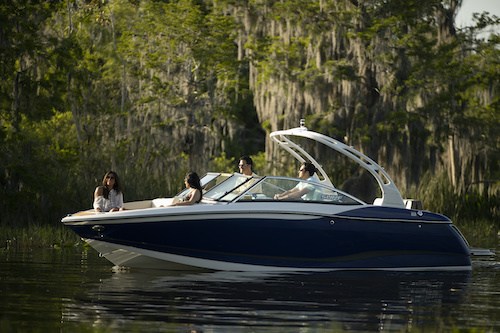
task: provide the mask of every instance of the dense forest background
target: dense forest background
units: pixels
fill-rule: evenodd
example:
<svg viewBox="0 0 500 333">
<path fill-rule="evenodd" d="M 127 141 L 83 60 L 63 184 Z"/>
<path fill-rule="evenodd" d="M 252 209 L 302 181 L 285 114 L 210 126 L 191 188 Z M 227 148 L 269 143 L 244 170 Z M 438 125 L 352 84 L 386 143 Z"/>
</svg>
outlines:
<svg viewBox="0 0 500 333">
<path fill-rule="evenodd" d="M 0 223 L 19 225 L 35 222 L 56 223 L 67 213 L 91 207 L 93 191 L 108 169 L 119 173 L 126 201 L 172 195 L 183 187 L 182 178 L 190 168 L 201 174 L 207 171 L 236 171 L 239 156 L 249 153 L 254 159 L 256 173 L 295 175 L 297 167 L 272 146 L 267 136 L 271 131 L 299 126 L 299 119 L 305 118 L 307 127 L 350 144 L 383 165 L 406 197 L 418 197 L 425 207 L 460 219 L 485 218 L 499 224 L 500 172 L 500 35 L 477 38 L 486 27 L 500 24 L 499 18 L 484 13 L 476 15 L 476 25 L 458 30 L 453 22 L 462 0 L 358 0 L 165 0 L 161 1 L 143 0 L 13 0 L 0 3 Z M 332 170 L 335 185 L 363 193 L 364 175 L 345 162 L 328 157 L 322 163 Z M 322 155 L 320 148 L 312 147 L 316 155 Z"/>
</svg>

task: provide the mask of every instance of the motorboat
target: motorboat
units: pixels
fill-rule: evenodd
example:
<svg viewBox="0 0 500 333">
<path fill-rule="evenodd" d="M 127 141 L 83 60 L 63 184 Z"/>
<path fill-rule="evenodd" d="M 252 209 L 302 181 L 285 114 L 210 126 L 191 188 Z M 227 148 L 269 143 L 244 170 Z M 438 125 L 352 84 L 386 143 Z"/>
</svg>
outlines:
<svg viewBox="0 0 500 333">
<path fill-rule="evenodd" d="M 337 140 L 309 130 L 302 121 L 299 127 L 272 132 L 269 138 L 299 161 L 313 163 L 316 167 L 315 181 L 273 175 L 259 176 L 210 172 L 202 177 L 203 196 L 200 203 L 189 206 L 168 206 L 174 201 L 183 199 L 184 191 L 171 198 L 162 198 L 126 203 L 124 211 L 105 213 L 88 210 L 68 215 L 61 222 L 70 228 L 86 242 L 116 266 L 177 270 L 200 270 L 303 272 L 346 270 L 395 270 L 400 271 L 471 270 L 471 252 L 468 242 L 449 218 L 423 209 L 419 201 L 403 199 L 398 189 L 385 170 L 369 157 Z M 311 140 L 341 154 L 355 162 L 373 176 L 380 188 L 380 197 L 369 203 L 335 187 L 320 163 L 297 142 L 304 139 Z M 293 199 L 278 200 L 275 196 L 298 186 L 306 186 L 311 190 L 306 195 Z"/>
</svg>

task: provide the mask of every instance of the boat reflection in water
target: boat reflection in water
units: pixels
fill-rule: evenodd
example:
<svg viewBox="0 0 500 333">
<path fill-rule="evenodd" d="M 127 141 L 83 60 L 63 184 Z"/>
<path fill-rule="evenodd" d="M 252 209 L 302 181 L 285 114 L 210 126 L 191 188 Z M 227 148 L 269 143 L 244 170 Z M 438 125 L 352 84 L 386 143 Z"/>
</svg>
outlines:
<svg viewBox="0 0 500 333">
<path fill-rule="evenodd" d="M 341 271 L 325 273 L 281 274 L 257 272 L 216 272 L 194 273 L 170 272 L 166 276 L 164 271 L 145 270 L 115 273 L 111 278 L 102 281 L 98 289 L 89 291 L 86 299 L 71 300 L 66 304 L 63 317 L 64 322 L 80 321 L 110 328 L 123 329 L 140 326 L 141 332 L 166 330 L 204 332 L 213 330 L 217 332 L 234 332 L 251 331 L 288 332 L 301 330 L 382 331 L 405 331 L 411 329 L 435 328 L 436 324 L 454 327 L 460 317 L 456 312 L 464 301 L 470 277 L 470 271 L 452 272 L 393 272 L 371 271 Z"/>
</svg>

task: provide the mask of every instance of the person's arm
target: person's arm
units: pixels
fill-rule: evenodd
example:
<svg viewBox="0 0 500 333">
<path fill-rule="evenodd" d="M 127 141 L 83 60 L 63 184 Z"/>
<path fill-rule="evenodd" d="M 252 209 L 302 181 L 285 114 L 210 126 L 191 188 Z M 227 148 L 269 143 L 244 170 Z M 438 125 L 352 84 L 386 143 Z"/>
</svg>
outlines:
<svg viewBox="0 0 500 333">
<path fill-rule="evenodd" d="M 103 190 L 101 186 L 100 186 L 96 188 L 94 194 L 94 199 L 93 206 L 96 212 L 103 212 L 104 210 L 104 205 Z"/>
<path fill-rule="evenodd" d="M 310 192 L 310 189 L 306 188 L 303 188 L 299 190 L 296 188 L 286 192 L 289 192 L 287 193 L 285 192 L 280 195 L 279 195 L 278 199 L 283 200 L 281 199 L 294 198 L 299 198 L 306 194 Z"/>
<path fill-rule="evenodd" d="M 93 206 L 96 212 L 103 212 L 104 210 L 104 199 L 101 195 L 100 197 L 97 197 L 94 199 Z"/>
<path fill-rule="evenodd" d="M 301 189 L 295 187 L 290 190 L 284 192 L 280 194 L 276 194 L 274 198 L 280 200 L 290 198 L 300 198 L 301 196 L 310 192 L 310 189 L 309 189 L 305 187 Z"/>
</svg>

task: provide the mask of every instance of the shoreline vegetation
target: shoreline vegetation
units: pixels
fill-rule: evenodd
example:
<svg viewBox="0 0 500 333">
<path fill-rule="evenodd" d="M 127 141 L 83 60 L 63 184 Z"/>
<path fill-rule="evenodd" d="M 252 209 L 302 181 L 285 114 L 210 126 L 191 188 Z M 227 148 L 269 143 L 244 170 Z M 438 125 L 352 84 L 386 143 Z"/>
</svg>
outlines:
<svg viewBox="0 0 500 333">
<path fill-rule="evenodd" d="M 89 246 L 69 228 L 63 225 L 44 225 L 30 224 L 23 227 L 0 224 L 0 250 L 7 251 L 13 248 L 17 249 L 20 248 L 51 248 L 58 249 L 81 247 L 88 248 Z M 454 222 L 473 248 L 488 248 L 496 245 L 500 236 L 500 230 L 497 222 L 484 219 Z"/>
<path fill-rule="evenodd" d="M 81 247 L 79 246 L 88 247 L 88 245 L 76 234 L 70 229 L 61 224 L 62 225 L 42 225 L 30 224 L 24 227 L 18 226 L 7 226 L 1 223 L 0 228 L 0 242 L 1 240 L 0 250 L 8 250 L 12 248 L 45 248 L 49 247 L 55 249 Z"/>
</svg>

